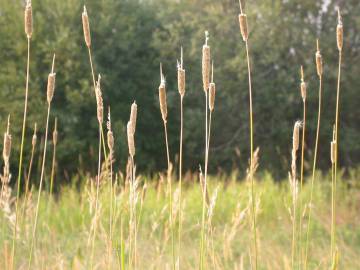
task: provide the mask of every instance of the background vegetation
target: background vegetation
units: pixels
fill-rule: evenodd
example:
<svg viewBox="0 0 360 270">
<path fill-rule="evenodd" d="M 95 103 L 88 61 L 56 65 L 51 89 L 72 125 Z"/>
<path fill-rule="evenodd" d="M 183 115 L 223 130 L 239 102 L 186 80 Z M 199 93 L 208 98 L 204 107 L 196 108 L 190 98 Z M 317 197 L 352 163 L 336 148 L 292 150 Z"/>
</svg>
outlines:
<svg viewBox="0 0 360 270">
<path fill-rule="evenodd" d="M 43 0 L 33 2 L 35 32 L 32 40 L 29 113 L 28 127 L 38 122 L 41 138 L 44 131 L 44 119 L 46 111 L 46 83 L 53 52 L 57 54 L 57 85 L 53 104 L 54 114 L 59 121 L 58 170 L 62 180 L 70 180 L 69 174 L 77 171 L 79 167 L 94 174 L 95 167 L 92 161 L 96 159 L 97 131 L 96 109 L 87 52 L 83 39 L 81 20 L 82 5 L 86 4 L 89 13 L 93 40 L 93 49 L 96 72 L 101 73 L 105 103 L 111 106 L 114 133 L 116 141 L 116 167 L 124 168 L 127 156 L 126 125 L 131 103 L 135 98 L 139 107 L 137 139 L 138 170 L 146 171 L 165 168 L 165 150 L 157 96 L 159 62 L 163 62 L 168 88 L 170 150 L 173 158 L 178 151 L 179 113 L 179 98 L 176 85 L 176 60 L 180 54 L 180 46 L 184 46 L 184 62 L 187 73 L 187 92 L 185 99 L 184 165 L 186 170 L 196 170 L 203 157 L 203 96 L 201 84 L 201 47 L 204 42 L 204 30 L 208 30 L 215 66 L 215 76 L 218 88 L 209 168 L 214 172 L 239 168 L 244 173 L 248 157 L 248 98 L 245 57 L 237 19 L 239 9 L 237 0 L 142 0 L 89 0 L 85 1 L 67 0 L 59 1 Z M 309 85 L 307 146 L 305 159 L 311 161 L 315 135 L 318 85 L 314 62 L 316 38 L 320 38 L 320 45 L 325 64 L 322 124 L 320 135 L 320 168 L 328 170 L 331 133 L 334 118 L 337 52 L 335 35 L 336 19 L 335 5 L 341 5 L 345 28 L 344 60 L 341 105 L 340 164 L 344 167 L 356 166 L 360 160 L 359 122 L 360 108 L 359 90 L 360 58 L 360 4 L 358 0 L 336 1 L 290 0 L 253 0 L 247 9 L 251 34 L 251 59 L 254 71 L 254 97 L 255 145 L 261 148 L 261 169 L 268 169 L 282 177 L 286 176 L 289 166 L 292 127 L 294 120 L 301 117 L 302 107 L 299 88 L 299 64 L 303 64 Z M 26 40 L 23 29 L 23 1 L 0 0 L 0 116 L 1 130 L 5 130 L 7 114 L 12 116 L 13 151 L 12 160 L 17 161 L 23 108 L 23 100 L 25 80 Z M 24 154 L 29 155 L 31 144 L 26 142 Z M 30 143 L 32 131 L 29 127 L 26 139 Z M 12 162 L 12 172 L 16 171 L 16 162 Z M 304 164 L 309 168 L 311 162 Z"/>
</svg>

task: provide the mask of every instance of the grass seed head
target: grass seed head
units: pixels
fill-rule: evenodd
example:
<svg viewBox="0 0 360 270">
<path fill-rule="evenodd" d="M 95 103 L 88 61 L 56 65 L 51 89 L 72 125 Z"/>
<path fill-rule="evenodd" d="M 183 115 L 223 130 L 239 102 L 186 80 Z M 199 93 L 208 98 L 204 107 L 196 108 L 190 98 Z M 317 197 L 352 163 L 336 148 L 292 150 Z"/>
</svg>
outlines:
<svg viewBox="0 0 360 270">
<path fill-rule="evenodd" d="M 101 124 L 103 121 L 103 101 L 101 87 L 101 76 L 99 73 L 98 78 L 96 85 L 95 91 L 96 95 L 97 109 L 97 114 L 98 122 Z"/>
<path fill-rule="evenodd" d="M 293 150 L 296 151 L 299 149 L 299 137 L 301 125 L 301 122 L 299 121 L 297 121 L 294 126 L 293 133 Z"/>
<path fill-rule="evenodd" d="M 110 153 L 112 153 L 114 148 L 114 138 L 111 126 L 111 121 L 110 106 L 108 110 L 108 114 L 107 129 L 108 129 L 107 136 L 107 141 L 108 147 L 110 151 Z"/>
<path fill-rule="evenodd" d="M 164 77 L 162 71 L 162 66 L 160 63 L 160 72 L 161 80 L 159 88 L 159 96 L 160 108 L 163 121 L 166 123 L 167 119 L 167 108 L 166 91 L 166 85 Z"/>
<path fill-rule="evenodd" d="M 53 57 L 52 68 L 51 72 L 48 76 L 47 89 L 47 100 L 48 104 L 50 104 L 53 98 L 55 89 L 55 85 L 56 73 L 54 73 L 55 57 L 55 53 Z"/>
<path fill-rule="evenodd" d="M 340 9 L 338 9 L 338 21 L 336 33 L 337 35 L 337 46 L 339 51 L 342 51 L 343 45 L 343 26 L 342 19 L 340 11 Z"/>
<path fill-rule="evenodd" d="M 300 87 L 301 91 L 301 95 L 304 102 L 305 102 L 307 94 L 307 86 L 304 80 L 304 75 L 303 66 L 301 66 L 301 83 Z"/>
<path fill-rule="evenodd" d="M 82 18 L 83 30 L 85 42 L 88 48 L 90 48 L 91 44 L 91 40 L 90 29 L 89 20 L 86 8 L 84 5 L 84 9 L 82 14 Z"/>
<path fill-rule="evenodd" d="M 202 52 L 202 72 L 203 86 L 203 90 L 206 92 L 208 90 L 210 81 L 210 61 L 211 57 L 210 52 L 210 45 L 209 47 L 208 42 L 209 36 L 208 31 L 205 31 L 205 44 L 203 45 Z"/>
<path fill-rule="evenodd" d="M 130 121 L 133 125 L 133 126 L 134 134 L 136 130 L 137 116 L 137 105 L 135 100 L 131 106 Z"/>
<path fill-rule="evenodd" d="M 133 125 L 130 120 L 127 125 L 127 135 L 128 143 L 129 155 L 132 157 L 136 156 L 135 155 L 135 149 L 134 134 Z"/>
<path fill-rule="evenodd" d="M 315 55 L 316 60 L 316 64 L 317 72 L 318 76 L 321 77 L 323 73 L 323 63 L 322 56 L 320 52 L 319 45 L 319 40 L 317 40 L 317 51 Z"/>
<path fill-rule="evenodd" d="M 333 140 L 331 143 L 331 163 L 333 164 L 335 163 L 336 155 L 336 141 Z"/>
<path fill-rule="evenodd" d="M 214 110 L 215 98 L 216 90 L 216 86 L 214 82 L 214 65 L 212 62 L 212 68 L 211 83 L 209 85 L 209 107 L 210 111 L 212 111 Z"/>
<path fill-rule="evenodd" d="M 27 36 L 28 39 L 32 38 L 33 26 L 32 9 L 31 0 L 27 0 L 26 4 L 24 17 L 25 21 L 25 32 Z"/>
<path fill-rule="evenodd" d="M 177 64 L 178 78 L 178 89 L 179 93 L 181 96 L 182 98 L 185 94 L 185 69 L 183 67 L 183 50 L 181 46 L 181 59 L 179 63 L 179 60 Z"/>
<path fill-rule="evenodd" d="M 37 140 L 37 132 L 36 134 L 37 130 L 37 123 L 35 123 L 34 128 L 34 132 L 32 138 L 32 146 L 35 147 Z"/>
<path fill-rule="evenodd" d="M 244 41 L 246 42 L 248 39 L 248 29 L 247 18 L 246 14 L 242 13 L 240 14 L 239 15 L 239 19 L 240 29 L 243 40 Z"/>
<path fill-rule="evenodd" d="M 58 141 L 58 137 L 57 124 L 57 118 L 55 118 L 55 123 L 53 133 L 53 142 L 54 146 L 56 146 Z"/>
</svg>

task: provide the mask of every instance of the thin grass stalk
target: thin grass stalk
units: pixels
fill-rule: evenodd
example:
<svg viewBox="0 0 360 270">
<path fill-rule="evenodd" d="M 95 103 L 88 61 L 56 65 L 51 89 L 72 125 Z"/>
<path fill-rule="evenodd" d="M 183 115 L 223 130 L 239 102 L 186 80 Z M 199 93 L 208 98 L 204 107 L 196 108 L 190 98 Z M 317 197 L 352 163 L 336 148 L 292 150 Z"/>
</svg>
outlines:
<svg viewBox="0 0 360 270">
<path fill-rule="evenodd" d="M 97 111 L 99 129 L 98 156 L 98 163 L 97 176 L 96 189 L 95 210 L 95 218 L 94 229 L 92 239 L 91 251 L 90 264 L 90 269 L 92 270 L 93 268 L 94 248 L 96 236 L 97 228 L 98 215 L 99 193 L 100 186 L 101 166 L 101 162 L 102 134 L 102 116 L 103 104 L 101 91 L 100 84 L 101 76 L 99 75 L 96 87 Z"/>
<path fill-rule="evenodd" d="M 109 266 L 108 264 L 109 270 L 111 267 L 111 256 L 112 248 L 113 226 L 113 217 L 114 213 L 113 204 L 114 197 L 113 176 L 113 171 L 114 149 L 114 138 L 111 126 L 111 122 L 110 107 L 108 109 L 108 113 L 107 130 L 108 128 L 107 137 L 107 143 L 109 150 L 110 173 L 110 177 L 109 181 L 110 187 L 110 201 L 109 222 L 109 243 L 108 258 Z"/>
<path fill-rule="evenodd" d="M 334 156 L 335 154 L 334 161 L 334 179 L 332 187 L 333 191 L 332 202 L 333 200 L 332 221 L 332 241 L 331 257 L 335 257 L 336 237 L 336 225 L 335 221 L 336 215 L 336 190 L 337 178 L 338 156 L 338 150 L 339 140 L 338 136 L 339 130 L 339 110 L 340 96 L 341 74 L 342 55 L 343 43 L 343 29 L 342 18 L 340 13 L 340 9 L 338 9 L 338 14 L 337 37 L 337 43 L 339 55 L 338 70 L 337 90 L 336 101 L 336 105 L 335 128 L 335 135 L 334 139 L 335 143 Z"/>
<path fill-rule="evenodd" d="M 48 80 L 47 96 L 48 106 L 46 122 L 46 125 L 45 136 L 43 154 L 41 171 L 39 188 L 36 208 L 35 217 L 32 236 L 28 264 L 28 270 L 30 270 L 31 266 L 33 251 L 35 243 L 36 233 L 38 221 L 39 209 L 40 202 L 43 182 L 44 180 L 45 167 L 46 155 L 47 144 L 49 120 L 51 107 L 52 96 L 54 92 L 55 84 L 55 75 L 54 71 L 55 59 L 55 55 L 54 53 L 52 64 L 51 74 L 49 75 Z"/>
<path fill-rule="evenodd" d="M 123 231 L 123 218 L 121 218 L 120 225 L 120 247 L 121 251 L 119 252 L 121 252 L 120 256 L 121 262 L 121 268 L 119 269 L 124 270 L 125 270 L 125 247 Z"/>
<path fill-rule="evenodd" d="M 249 34 L 247 21 L 247 17 L 243 10 L 241 1 L 239 0 L 240 10 L 239 21 L 241 34 L 244 42 L 245 42 L 247 63 L 248 73 L 249 95 L 249 103 L 250 137 L 250 164 L 249 175 L 251 186 L 251 209 L 253 233 L 253 240 L 254 260 L 254 264 L 255 270 L 257 269 L 258 261 L 257 235 L 256 216 L 255 196 L 253 174 L 253 150 L 254 146 L 253 139 L 253 116 L 252 93 L 252 87 L 251 72 L 249 52 L 248 34 Z"/>
<path fill-rule="evenodd" d="M 297 121 L 294 126 L 293 133 L 292 159 L 291 166 L 291 172 L 289 175 L 290 184 L 291 188 L 292 196 L 292 212 L 293 210 L 292 217 L 292 242 L 291 263 L 292 269 L 295 269 L 295 264 L 296 244 L 296 235 L 297 211 L 296 213 L 297 205 L 297 197 L 298 193 L 297 182 L 297 170 L 296 166 L 297 160 L 297 152 L 299 148 L 299 135 L 300 131 L 301 123 L 300 121 Z"/>
<path fill-rule="evenodd" d="M 181 56 L 180 65 L 178 65 L 178 88 L 180 96 L 180 135 L 179 158 L 179 209 L 178 232 L 178 269 L 180 269 L 181 255 L 181 241 L 182 219 L 182 170 L 183 148 L 183 101 L 185 93 L 185 71 L 183 67 L 183 49 L 181 46 Z"/>
<path fill-rule="evenodd" d="M 94 67 L 91 46 L 91 40 L 90 31 L 89 20 L 86 8 L 84 5 L 84 10 L 82 15 L 83 19 L 83 25 L 85 41 L 86 45 L 88 49 L 89 60 L 91 69 L 92 81 L 93 81 L 94 93 L 96 90 L 96 84 Z M 105 141 L 103 127 L 101 127 L 101 135 L 103 150 L 105 160 L 107 160 L 107 154 Z"/>
<path fill-rule="evenodd" d="M 302 140 L 301 157 L 300 178 L 300 201 L 299 208 L 300 206 L 299 217 L 299 257 L 300 261 L 299 263 L 301 268 L 302 264 L 303 260 L 302 261 L 303 253 L 303 237 L 302 233 L 303 217 L 302 211 L 303 201 L 302 191 L 303 187 L 304 177 L 304 160 L 305 146 L 306 124 L 306 104 L 307 88 L 306 84 L 304 80 L 304 73 L 302 65 L 301 68 L 301 94 L 303 102 L 303 118 L 302 127 L 303 125 L 302 134 Z"/>
<path fill-rule="evenodd" d="M 201 234 L 200 255 L 200 270 L 203 270 L 204 268 L 205 246 L 205 222 L 206 202 L 206 192 L 203 192 L 202 218 Z M 208 91 L 206 91 L 205 94 L 205 101 L 206 105 L 205 108 L 206 112 L 205 127 L 206 132 L 205 133 L 205 169 L 204 184 L 204 188 L 202 189 L 206 190 L 207 188 L 207 173 L 208 153 L 208 147 L 207 149 L 208 143 Z"/>
<path fill-rule="evenodd" d="M 58 134 L 57 129 L 57 118 L 55 118 L 55 124 L 53 134 L 53 152 L 52 163 L 51 172 L 50 189 L 50 203 L 51 201 L 53 190 L 53 184 L 55 176 L 56 158 L 56 150 Z"/>
<path fill-rule="evenodd" d="M 30 72 L 30 47 L 31 35 L 27 34 L 27 57 L 26 76 L 25 97 L 22 130 L 19 161 L 18 168 L 17 190 L 16 201 L 16 211 L 15 224 L 13 232 L 12 246 L 11 259 L 11 266 L 13 269 L 14 260 L 16 249 L 16 244 L 17 232 L 16 228 L 19 221 L 18 222 L 19 201 L 21 181 L 22 170 L 23 158 L 23 151 L 25 142 L 26 124 L 27 117 L 28 99 L 29 86 Z M 30 9 L 31 7 L 31 1 L 30 3 Z"/>
<path fill-rule="evenodd" d="M 208 91 L 209 87 L 210 67 L 210 58 L 211 60 L 210 51 L 210 46 L 208 45 L 209 35 L 207 31 L 205 31 L 205 43 L 203 46 L 202 65 L 203 87 L 204 92 L 205 96 L 205 152 L 204 157 L 205 155 L 204 162 L 205 171 L 204 182 L 204 190 L 208 189 L 207 188 L 207 171 L 208 151 L 207 147 L 208 143 Z M 201 232 L 200 253 L 200 270 L 204 269 L 205 245 L 205 221 L 206 203 L 206 199 L 205 192 L 203 192 L 202 220 Z"/>
<path fill-rule="evenodd" d="M 173 270 L 175 270 L 176 263 L 175 256 L 175 236 L 173 222 L 173 202 L 172 189 L 171 168 L 168 139 L 167 122 L 167 108 L 166 93 L 165 78 L 162 71 L 162 66 L 160 63 L 160 77 L 159 96 L 159 100 L 161 113 L 164 127 L 165 143 L 166 148 L 167 166 L 167 180 L 169 187 L 169 217 L 171 236 L 172 263 Z"/>
<path fill-rule="evenodd" d="M 305 248 L 304 269 L 307 270 L 308 253 L 309 237 L 310 233 L 311 221 L 312 208 L 313 196 L 314 185 L 316 169 L 317 161 L 318 147 L 320 127 L 321 116 L 322 96 L 322 59 L 319 48 L 319 43 L 317 40 L 317 50 L 316 57 L 317 71 L 319 79 L 318 110 L 317 128 L 316 135 L 314 154 L 313 166 L 312 171 L 311 186 L 309 206 L 309 210 L 307 228 Z"/>
<path fill-rule="evenodd" d="M 35 122 L 34 131 L 34 132 L 32 140 L 32 147 L 30 160 L 28 173 L 26 179 L 25 188 L 24 201 L 23 208 L 21 216 L 21 220 L 23 220 L 24 225 L 25 223 L 24 217 L 26 217 L 25 215 L 27 198 L 29 190 L 29 185 L 31 177 L 34 156 L 37 139 L 36 131 L 37 129 L 37 125 Z"/>
</svg>

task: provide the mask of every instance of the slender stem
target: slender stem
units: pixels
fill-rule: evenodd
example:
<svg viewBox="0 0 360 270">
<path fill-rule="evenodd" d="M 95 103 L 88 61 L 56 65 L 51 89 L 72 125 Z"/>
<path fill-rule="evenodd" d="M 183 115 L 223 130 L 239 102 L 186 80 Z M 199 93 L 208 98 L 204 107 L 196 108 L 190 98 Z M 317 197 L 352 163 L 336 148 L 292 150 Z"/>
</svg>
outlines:
<svg viewBox="0 0 360 270">
<path fill-rule="evenodd" d="M 90 269 L 93 269 L 93 265 L 94 249 L 96 235 L 98 216 L 98 211 L 99 191 L 100 182 L 101 166 L 101 147 L 102 143 L 101 138 L 101 125 L 99 122 L 99 139 L 98 146 L 99 144 L 98 159 L 98 168 L 97 177 L 96 190 L 95 209 L 95 220 L 93 230 L 94 230 L 92 238 L 91 254 L 90 261 Z"/>
<path fill-rule="evenodd" d="M 26 205 L 27 201 L 27 197 L 29 189 L 29 184 L 31 176 L 32 169 L 33 163 L 34 154 L 35 150 L 35 145 L 32 145 L 31 158 L 30 157 L 29 169 L 28 174 L 26 179 L 25 188 L 24 201 L 23 210 L 21 216 L 21 220 L 23 220 L 23 222 L 26 222 L 22 219 L 24 218 L 25 218 Z"/>
<path fill-rule="evenodd" d="M 205 245 L 205 221 L 206 201 L 207 180 L 207 176 L 208 156 L 208 91 L 205 91 L 205 101 L 206 107 L 205 105 L 206 110 L 205 133 L 205 172 L 203 189 L 202 193 L 203 197 L 202 218 L 201 238 L 200 257 L 200 270 L 204 269 Z"/>
<path fill-rule="evenodd" d="M 336 109 L 335 130 L 335 150 L 334 171 L 334 177 L 333 190 L 334 188 L 333 195 L 333 210 L 332 237 L 332 252 L 331 256 L 333 257 L 335 253 L 336 239 L 336 225 L 335 221 L 336 213 L 335 214 L 336 208 L 336 202 L 335 204 L 336 196 L 336 188 L 337 178 L 338 156 L 338 150 L 339 140 L 338 136 L 339 124 L 339 107 L 340 93 L 341 75 L 342 53 L 341 49 L 339 52 L 338 74 L 337 88 Z"/>
<path fill-rule="evenodd" d="M 257 260 L 258 262 L 257 256 L 258 258 L 257 251 L 257 234 L 256 219 L 256 215 L 255 210 L 256 212 L 255 201 L 254 183 L 253 176 L 253 143 L 253 115 L 252 94 L 251 68 L 250 66 L 249 47 L 248 42 L 247 39 L 245 43 L 246 45 L 246 52 L 247 58 L 249 89 L 249 97 L 250 119 L 250 171 L 249 169 L 250 174 L 251 190 L 252 212 L 253 234 L 254 257 L 255 261 L 254 259 L 255 270 L 257 269 Z"/>
<path fill-rule="evenodd" d="M 302 141 L 301 158 L 300 187 L 300 200 L 299 209 L 300 207 L 299 214 L 299 248 L 300 268 L 302 264 L 302 251 L 303 253 L 302 246 L 302 206 L 303 198 L 302 194 L 304 174 L 304 156 L 305 144 L 306 124 L 306 100 L 307 99 L 303 100 L 303 120 Z"/>
<path fill-rule="evenodd" d="M 335 178 L 334 174 L 335 168 L 334 164 L 332 162 L 332 169 L 331 173 L 332 179 L 332 183 L 331 202 L 331 260 L 333 259 L 334 249 L 335 239 L 334 235 L 335 219 L 335 201 L 334 203 L 335 195 Z"/>
<path fill-rule="evenodd" d="M 53 190 L 53 185 L 55 174 L 56 158 L 56 145 L 57 144 L 53 143 L 53 149 L 52 166 L 51 172 L 50 189 L 50 203 L 51 201 Z"/>
<path fill-rule="evenodd" d="M 51 103 L 49 103 L 48 106 L 47 116 L 46 123 L 46 128 L 44 146 L 42 163 L 40 181 L 38 194 L 36 210 L 34 224 L 32 237 L 30 250 L 28 264 L 28 270 L 32 269 L 31 268 L 32 256 L 35 242 L 36 232 L 38 220 L 39 208 L 41 196 L 42 187 L 44 178 L 45 165 L 46 157 L 47 142 L 48 134 L 48 128 L 50 111 L 51 107 Z"/>
<path fill-rule="evenodd" d="M 113 232 L 112 231 L 113 213 L 113 201 L 114 197 L 113 190 L 113 167 L 112 162 L 113 156 L 113 152 L 110 148 L 109 152 L 110 160 L 110 202 L 109 225 L 109 235 L 110 233 L 109 242 L 109 264 L 108 266 L 110 270 L 111 268 L 111 262 L 112 244 L 112 236 Z"/>
<path fill-rule="evenodd" d="M 136 202 L 135 198 L 136 192 L 136 187 L 135 183 L 136 179 L 135 176 L 135 172 L 134 157 L 132 157 L 132 171 L 133 189 L 133 198 L 134 216 L 133 214 L 134 222 L 133 228 L 134 236 L 134 251 L 133 249 L 134 257 L 134 269 L 137 269 L 137 225 Z"/>
<path fill-rule="evenodd" d="M 294 270 L 295 268 L 295 262 L 296 244 L 296 209 L 297 205 L 296 204 L 297 198 L 296 183 L 296 179 L 293 179 L 293 197 L 293 214 L 292 221 L 293 225 L 292 237 L 292 269 Z"/>
<path fill-rule="evenodd" d="M 30 39 L 28 36 L 27 43 L 27 57 L 26 80 L 25 94 L 24 111 L 23 118 L 22 133 L 20 151 L 18 170 L 17 188 L 16 203 L 16 209 L 15 224 L 13 232 L 12 248 L 11 263 L 11 268 L 13 268 L 16 246 L 17 231 L 18 217 L 20 189 L 23 158 L 23 150 L 25 142 L 26 121 L 27 117 L 28 98 L 29 86 L 30 64 Z"/>
<path fill-rule="evenodd" d="M 179 215 L 178 242 L 178 262 L 179 264 L 178 268 L 180 269 L 181 253 L 181 239 L 182 219 L 182 174 L 183 144 L 183 95 L 181 95 L 180 113 L 181 117 L 180 137 L 179 162 Z"/>
<path fill-rule="evenodd" d="M 95 93 L 96 85 L 95 74 L 94 67 L 93 63 L 92 56 L 91 48 L 89 46 L 88 50 L 89 58 L 91 69 L 92 78 L 94 90 Z M 104 156 L 105 161 L 107 158 L 106 144 L 105 143 L 103 127 L 101 125 L 101 136 L 103 148 Z"/>
<path fill-rule="evenodd" d="M 321 116 L 321 112 L 322 84 L 322 76 L 320 76 L 319 79 L 319 92 L 318 111 L 318 115 L 317 126 L 316 137 L 314 155 L 311 184 L 310 200 L 309 205 L 309 212 L 307 230 L 306 239 L 305 250 L 304 269 L 306 270 L 307 268 L 308 253 L 308 249 L 310 230 L 311 221 L 312 207 L 313 196 L 314 184 L 316 170 L 317 160 L 318 146 L 320 127 Z"/>
<path fill-rule="evenodd" d="M 172 182 L 170 172 L 171 174 L 170 168 L 171 164 L 170 166 L 169 146 L 168 141 L 167 122 L 163 120 L 164 125 L 165 139 L 166 146 L 167 162 L 167 179 L 169 187 L 169 218 L 171 233 L 172 256 L 172 265 L 174 270 L 175 270 L 175 260 L 174 237 L 173 215 L 173 207 L 172 188 Z"/>
</svg>

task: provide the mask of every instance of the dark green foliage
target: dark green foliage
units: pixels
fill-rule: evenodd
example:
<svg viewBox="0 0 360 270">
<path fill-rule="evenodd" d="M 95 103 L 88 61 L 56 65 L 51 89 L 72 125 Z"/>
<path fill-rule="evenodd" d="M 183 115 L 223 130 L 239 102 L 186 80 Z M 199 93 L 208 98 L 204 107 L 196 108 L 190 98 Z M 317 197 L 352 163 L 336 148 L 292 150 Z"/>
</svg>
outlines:
<svg viewBox="0 0 360 270">
<path fill-rule="evenodd" d="M 184 0 L 180 1 L 168 0 L 147 1 L 133 0 L 86 0 L 92 34 L 95 71 L 101 73 L 105 106 L 111 106 L 116 149 L 116 168 L 124 169 L 127 157 L 126 126 L 132 101 L 136 100 L 139 107 L 136 140 L 138 169 L 155 171 L 166 166 L 164 138 L 157 94 L 159 82 L 159 61 L 163 62 L 165 75 L 168 83 L 169 133 L 171 157 L 176 162 L 179 139 L 179 97 L 176 79 L 176 61 L 180 56 L 180 46 L 184 46 L 184 61 L 187 77 L 187 89 L 185 98 L 184 163 L 185 169 L 196 170 L 203 159 L 204 143 L 204 97 L 201 80 L 201 52 L 205 29 L 210 32 L 210 44 L 215 65 L 215 79 L 217 90 L 210 154 L 210 170 L 214 172 L 221 168 L 227 170 L 237 166 L 244 172 L 249 156 L 248 105 L 248 89 L 245 50 L 240 34 L 237 16 L 239 12 L 238 0 Z M 320 1 L 307 0 L 285 1 L 257 1 L 248 1 L 246 8 L 250 32 L 250 50 L 253 74 L 255 145 L 260 147 L 260 167 L 285 175 L 289 167 L 292 128 L 294 121 L 303 117 L 299 86 L 299 67 L 304 64 L 306 80 L 309 84 L 306 165 L 311 166 L 316 127 L 318 84 L 314 61 L 317 36 L 319 40 L 324 61 L 324 91 L 319 167 L 328 169 L 332 125 L 334 121 L 337 68 L 337 54 L 335 34 L 337 1 L 332 0 L 325 10 Z M 67 175 L 80 168 L 94 170 L 96 162 L 97 136 L 96 108 L 87 51 L 83 38 L 81 21 L 82 1 L 68 0 L 58 1 L 33 1 L 34 19 L 34 31 L 31 52 L 30 96 L 24 166 L 28 166 L 32 128 L 36 120 L 40 129 L 39 139 L 43 136 L 46 108 L 46 81 L 54 51 L 57 55 L 56 67 L 57 81 L 53 104 L 52 123 L 55 116 L 59 119 L 58 169 L 61 175 Z M 0 0 L 0 122 L 5 130 L 7 113 L 12 115 L 11 131 L 13 135 L 12 172 L 17 164 L 25 82 L 26 42 L 23 26 L 23 7 L 20 2 Z M 360 70 L 359 63 L 360 4 L 357 0 L 341 1 L 345 33 L 344 58 L 341 96 L 340 157 L 342 167 L 354 166 L 359 163 L 360 144 L 358 139 L 360 107 L 358 95 Z"/>
</svg>

